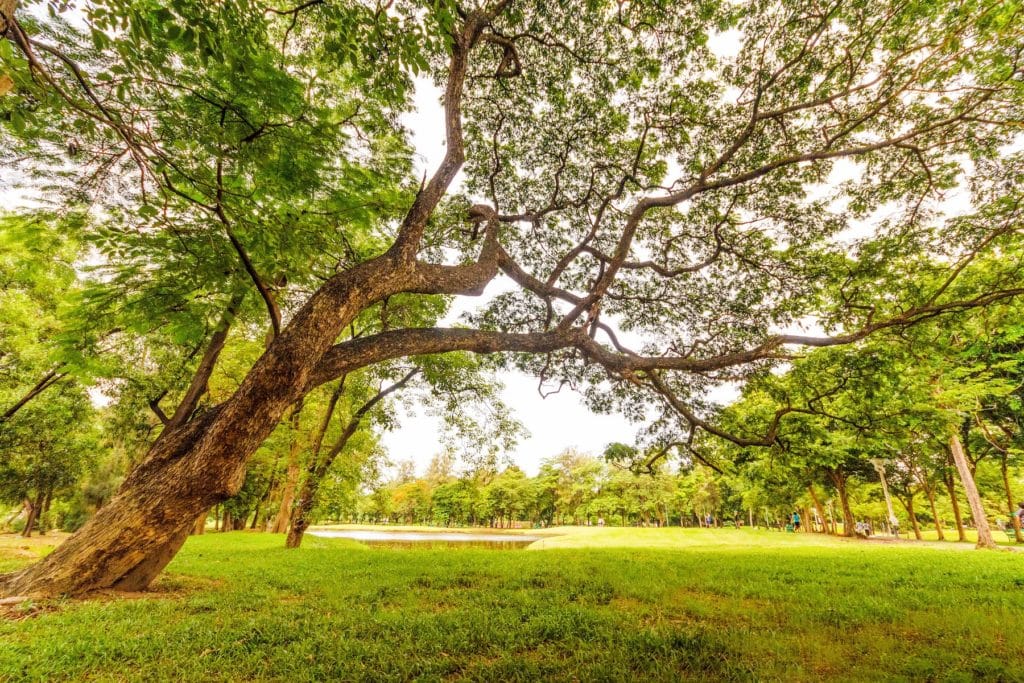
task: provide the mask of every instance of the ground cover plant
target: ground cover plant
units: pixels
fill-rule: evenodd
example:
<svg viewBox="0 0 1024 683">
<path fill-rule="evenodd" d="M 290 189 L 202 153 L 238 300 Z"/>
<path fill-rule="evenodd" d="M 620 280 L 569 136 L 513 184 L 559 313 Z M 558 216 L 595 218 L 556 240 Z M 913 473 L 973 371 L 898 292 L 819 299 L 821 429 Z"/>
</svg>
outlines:
<svg viewBox="0 0 1024 683">
<path fill-rule="evenodd" d="M 590 547 L 559 550 L 370 549 L 350 540 L 309 538 L 301 549 L 288 551 L 276 536 L 239 532 L 191 537 L 149 597 L 58 602 L 29 618 L 0 622 L 0 678 L 7 680 L 469 680 L 818 680 L 829 677 L 851 680 L 1015 680 L 1024 675 L 1024 641 L 1013 636 L 1024 617 L 1024 575 L 1019 554 L 958 552 L 748 530 L 644 530 L 661 548 L 615 548 L 616 534 L 590 533 Z"/>
</svg>

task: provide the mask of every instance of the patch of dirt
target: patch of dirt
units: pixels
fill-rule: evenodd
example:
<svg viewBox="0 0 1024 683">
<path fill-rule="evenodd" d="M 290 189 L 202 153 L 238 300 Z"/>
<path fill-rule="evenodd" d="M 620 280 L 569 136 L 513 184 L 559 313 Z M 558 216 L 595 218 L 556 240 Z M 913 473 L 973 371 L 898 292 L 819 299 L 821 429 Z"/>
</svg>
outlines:
<svg viewBox="0 0 1024 683">
<path fill-rule="evenodd" d="M 145 591 L 124 591 L 108 589 L 93 592 L 77 600 L 96 600 L 103 601 L 149 599 L 172 598 L 179 598 L 196 591 L 217 588 L 224 585 L 224 580 L 192 576 L 171 574 L 163 574 Z"/>
<path fill-rule="evenodd" d="M 59 610 L 58 606 L 54 603 L 50 601 L 34 601 L 30 599 L 20 603 L 0 605 L 0 620 L 11 621 L 19 621 L 45 613 Z"/>
<path fill-rule="evenodd" d="M 108 589 L 95 591 L 73 599 L 55 599 L 37 600 L 29 598 L 22 601 L 0 604 L 0 619 L 16 621 L 46 613 L 58 611 L 68 606 L 87 601 L 96 602 L 111 602 L 125 600 L 158 599 L 180 599 L 195 591 L 214 589 L 225 585 L 223 580 L 172 574 L 160 576 L 146 591 L 123 591 Z"/>
<path fill-rule="evenodd" d="M 9 559 L 39 559 L 47 551 L 61 544 L 70 534 L 62 532 L 51 531 L 44 535 L 35 535 L 27 539 L 16 533 L 0 533 L 0 558 Z"/>
</svg>

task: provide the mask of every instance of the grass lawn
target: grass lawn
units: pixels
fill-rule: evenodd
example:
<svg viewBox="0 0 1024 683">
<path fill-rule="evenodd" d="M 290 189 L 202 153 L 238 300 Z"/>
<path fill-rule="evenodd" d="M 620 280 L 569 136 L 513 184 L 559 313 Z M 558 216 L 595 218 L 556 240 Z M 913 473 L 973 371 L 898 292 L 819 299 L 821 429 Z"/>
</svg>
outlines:
<svg viewBox="0 0 1024 683">
<path fill-rule="evenodd" d="M 282 536 L 243 532 L 192 537 L 151 594 L 140 598 L 112 597 L 25 607 L 26 617 L 0 620 L 0 680 L 406 680 L 599 680 L 674 681 L 683 679 L 782 680 L 1024 680 L 1024 554 L 940 550 L 758 531 L 590 528 L 547 538 L 529 550 L 443 549 L 369 549 L 353 541 L 307 537 L 301 550 L 285 551 Z M 31 559 L 0 542 L 0 569 L 8 570 Z"/>
</svg>

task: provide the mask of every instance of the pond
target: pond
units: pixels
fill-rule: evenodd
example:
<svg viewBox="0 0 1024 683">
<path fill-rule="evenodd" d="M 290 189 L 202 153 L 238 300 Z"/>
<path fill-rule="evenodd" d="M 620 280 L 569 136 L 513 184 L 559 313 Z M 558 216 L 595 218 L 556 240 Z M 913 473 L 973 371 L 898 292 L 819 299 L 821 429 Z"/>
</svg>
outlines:
<svg viewBox="0 0 1024 683">
<path fill-rule="evenodd" d="M 439 546 L 502 549 L 523 548 L 544 537 L 534 535 L 506 534 L 479 532 L 461 533 L 453 532 L 415 531 L 338 530 L 310 530 L 309 535 L 327 538 L 345 538 L 359 541 L 371 546 L 402 548 L 417 548 Z"/>
</svg>

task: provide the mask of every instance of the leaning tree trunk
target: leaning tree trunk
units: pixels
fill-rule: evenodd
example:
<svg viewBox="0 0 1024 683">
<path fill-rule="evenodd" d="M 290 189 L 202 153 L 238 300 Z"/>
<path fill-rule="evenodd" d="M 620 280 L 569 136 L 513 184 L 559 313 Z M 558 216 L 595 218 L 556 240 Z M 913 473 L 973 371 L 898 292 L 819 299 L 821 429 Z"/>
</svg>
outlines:
<svg viewBox="0 0 1024 683">
<path fill-rule="evenodd" d="M 22 531 L 21 536 L 25 538 L 30 538 L 40 514 L 41 504 L 41 495 L 34 501 L 26 497 L 25 504 L 28 510 L 28 514 L 25 525 Z"/>
<path fill-rule="evenodd" d="M 985 511 L 958 434 L 954 431 L 950 436 L 950 450 L 965 490 L 975 525 L 978 534 L 977 547 L 981 548 L 994 549 L 996 545 L 992 536 Z"/>
<path fill-rule="evenodd" d="M 254 365 L 232 397 L 181 425 L 166 430 L 152 447 L 146 460 L 130 473 L 115 496 L 76 533 L 44 559 L 12 575 L 0 578 L 0 591 L 8 595 L 45 596 L 80 594 L 99 589 L 141 590 L 147 587 L 179 550 L 198 515 L 236 494 L 244 480 L 246 463 L 278 423 L 287 409 L 307 391 L 315 368 L 345 327 L 365 306 L 401 289 L 402 281 L 410 275 L 387 255 L 356 267 L 332 279 L 310 299 Z"/>
<path fill-rule="evenodd" d="M 142 464 L 130 473 L 115 496 L 70 538 L 40 562 L 0 579 L 0 594 L 32 596 L 73 595 L 104 588 L 141 589 L 149 585 L 180 548 L 197 516 L 236 494 L 243 484 L 247 461 L 277 425 L 287 409 L 314 386 L 351 370 L 388 358 L 454 350 L 441 344 L 435 349 L 403 347 L 392 336 L 345 348 L 337 358 L 328 355 L 344 329 L 369 306 L 401 292 L 479 295 L 498 272 L 498 218 L 491 207 L 472 207 L 470 218 L 488 221 L 478 261 L 456 266 L 417 263 L 416 258 L 427 223 L 462 166 L 464 153 L 460 113 L 469 52 L 486 25 L 476 16 L 468 18 L 452 45 L 444 99 L 447 151 L 435 174 L 418 191 L 399 229 L 398 236 L 389 251 L 329 278 L 301 307 L 284 330 L 274 338 L 230 398 L 218 406 L 165 429 Z M 14 5 L 10 0 L 0 0 L 0 11 L 10 14 Z M 502 346 L 481 342 L 479 349 L 486 351 L 504 350 Z M 545 351 L 561 346 L 561 339 Z"/>
<path fill-rule="evenodd" d="M 922 541 L 923 539 L 918 520 L 915 512 L 914 503 L 914 497 L 913 493 L 910 493 L 905 501 L 901 500 L 907 512 L 912 525 L 916 540 Z"/>
<path fill-rule="evenodd" d="M 813 484 L 808 484 L 807 488 L 813 503 L 813 505 L 818 517 L 821 521 L 822 529 L 822 533 L 829 533 L 828 520 L 821 502 L 817 495 Z"/>
<path fill-rule="evenodd" d="M 320 477 L 314 472 L 309 472 L 303 483 L 302 490 L 292 511 L 290 523 L 286 540 L 286 548 L 298 548 L 301 544 L 304 534 L 310 523 L 312 512 L 315 506 L 320 481 Z"/>
<path fill-rule="evenodd" d="M 955 487 L 955 482 L 952 472 L 946 472 L 944 475 L 944 481 L 951 504 L 954 517 L 954 521 L 958 536 L 958 541 L 962 542 L 967 540 L 966 532 Z"/>
<path fill-rule="evenodd" d="M 298 485 L 300 470 L 300 464 L 298 460 L 298 446 L 293 444 L 294 456 L 290 454 L 284 486 L 278 511 L 270 531 L 274 533 L 284 533 L 288 527 L 288 522 L 295 500 L 295 493 Z"/>
</svg>

